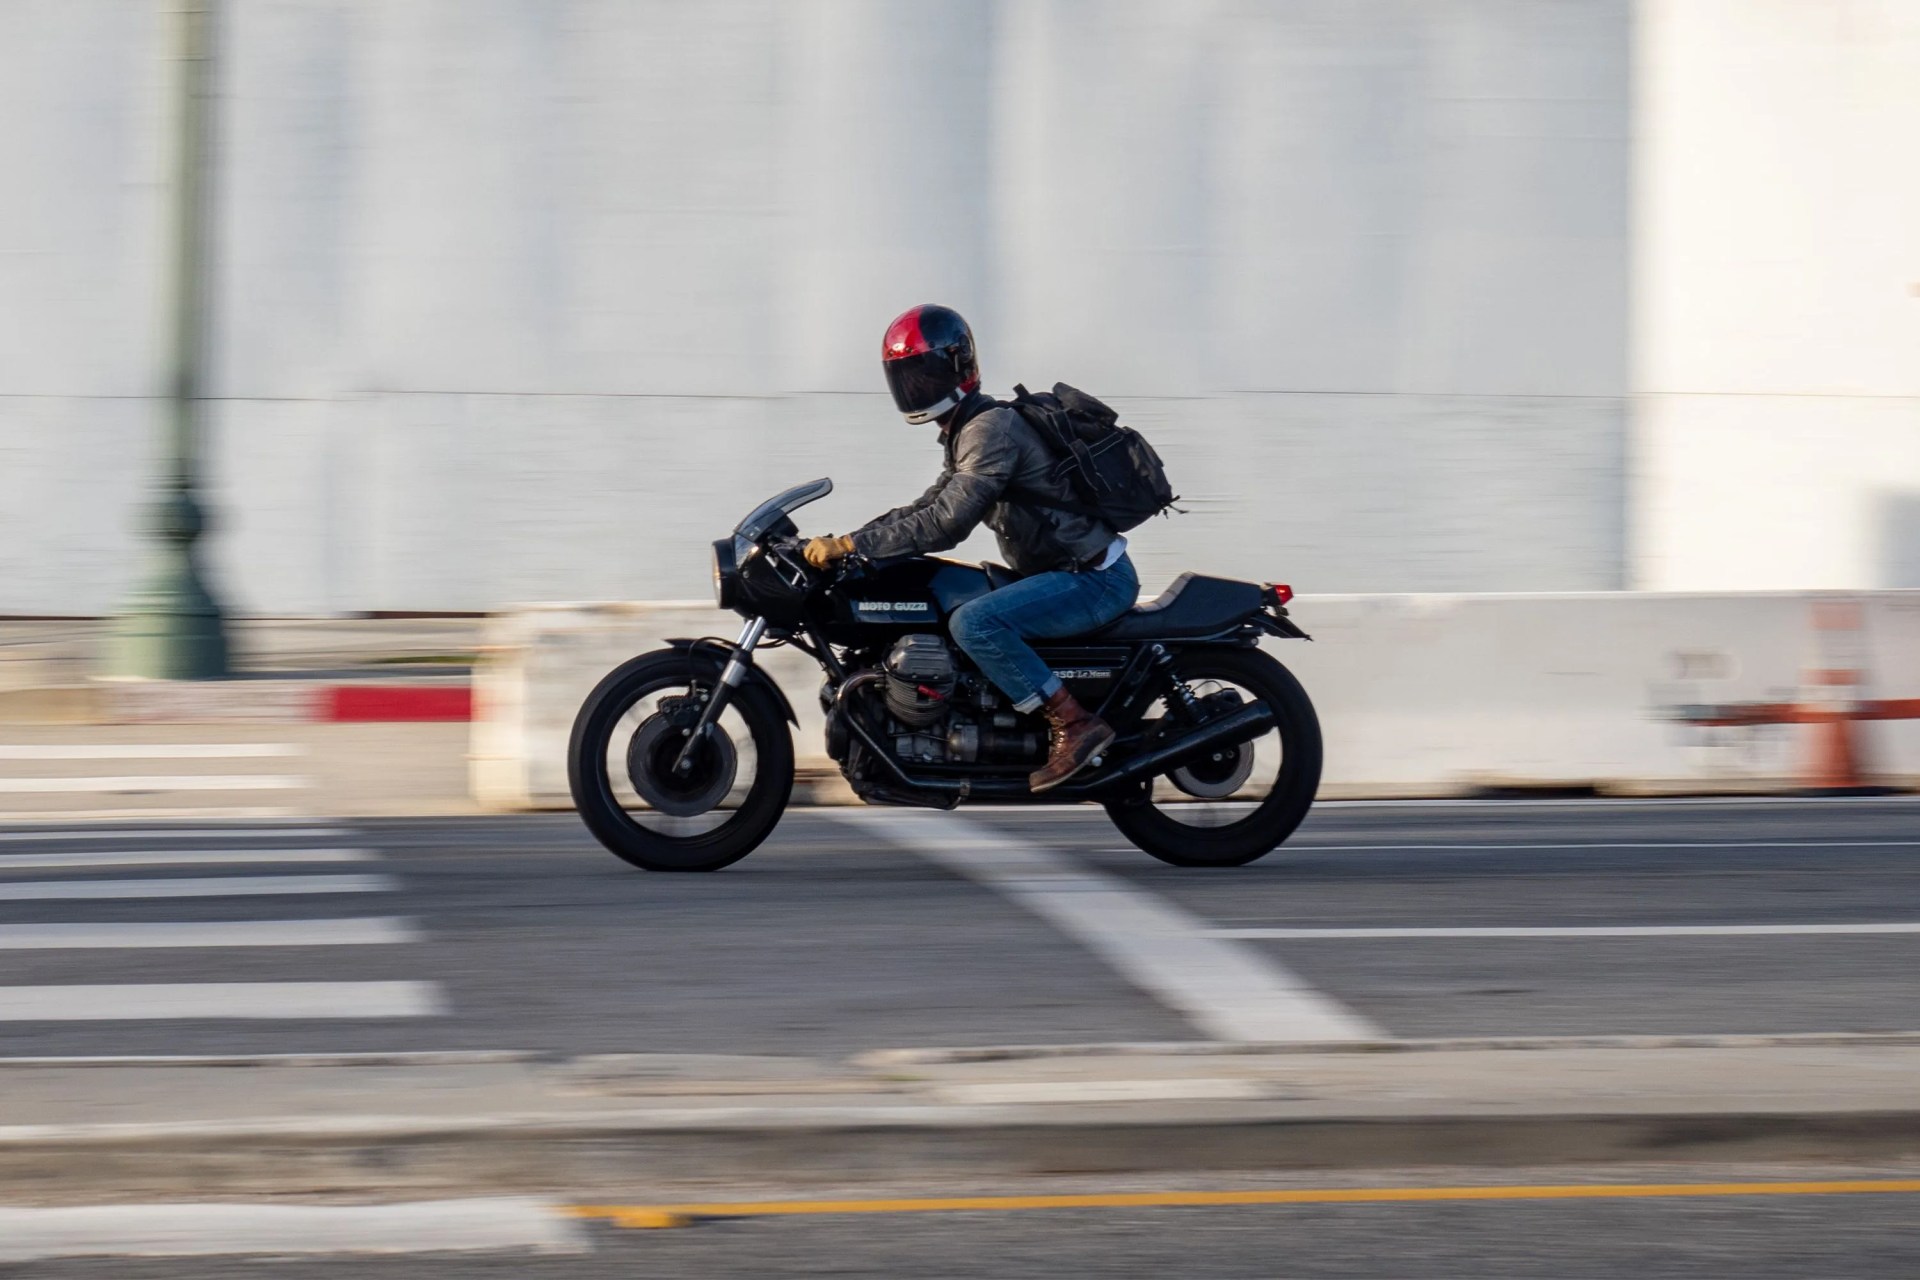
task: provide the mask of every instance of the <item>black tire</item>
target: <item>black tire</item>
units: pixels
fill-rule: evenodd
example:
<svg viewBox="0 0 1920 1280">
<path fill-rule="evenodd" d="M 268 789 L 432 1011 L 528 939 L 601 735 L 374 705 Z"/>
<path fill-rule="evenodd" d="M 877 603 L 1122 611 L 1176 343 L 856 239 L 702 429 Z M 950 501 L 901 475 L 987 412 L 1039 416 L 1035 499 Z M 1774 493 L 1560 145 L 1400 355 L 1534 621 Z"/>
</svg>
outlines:
<svg viewBox="0 0 1920 1280">
<path fill-rule="evenodd" d="M 650 692 L 699 680 L 712 685 L 718 678 L 722 664 L 708 657 L 666 649 L 635 658 L 609 673 L 587 698 L 575 720 L 569 746 L 569 775 L 573 799 L 584 824 L 609 851 L 635 867 L 658 872 L 706 872 L 720 869 L 750 854 L 776 826 L 787 804 L 794 779 L 793 745 L 784 715 L 776 700 L 749 680 L 734 693 L 731 705 L 745 722 L 753 740 L 757 758 L 754 779 L 742 803 L 728 819 L 710 831 L 688 835 L 670 835 L 643 827 L 620 803 L 606 766 L 611 737 L 629 709 Z"/>
<path fill-rule="evenodd" d="M 1228 680 L 1254 694 L 1274 709 L 1281 746 L 1281 762 L 1273 787 L 1245 818 L 1219 827 L 1193 827 L 1168 816 L 1150 801 L 1151 783 L 1138 796 L 1105 804 L 1115 826 L 1135 845 L 1164 862 L 1184 867 L 1223 867 L 1244 865 L 1265 855 L 1291 835 L 1309 811 L 1317 792 L 1322 765 L 1322 741 L 1317 717 L 1305 690 L 1281 663 L 1257 649 L 1194 649 L 1175 658 L 1174 670 L 1183 681 Z"/>
</svg>

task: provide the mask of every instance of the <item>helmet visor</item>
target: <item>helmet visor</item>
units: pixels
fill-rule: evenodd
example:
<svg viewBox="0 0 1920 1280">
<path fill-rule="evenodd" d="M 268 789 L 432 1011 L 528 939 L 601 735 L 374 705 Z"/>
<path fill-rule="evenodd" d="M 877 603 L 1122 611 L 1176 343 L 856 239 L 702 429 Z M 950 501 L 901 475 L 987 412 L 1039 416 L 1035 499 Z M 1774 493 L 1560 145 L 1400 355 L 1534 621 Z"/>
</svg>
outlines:
<svg viewBox="0 0 1920 1280">
<path fill-rule="evenodd" d="M 884 361 L 883 366 L 891 394 L 898 410 L 908 416 L 923 415 L 941 405 L 943 401 L 957 400 L 956 394 L 961 380 L 950 354 L 943 351 L 931 351 Z"/>
</svg>

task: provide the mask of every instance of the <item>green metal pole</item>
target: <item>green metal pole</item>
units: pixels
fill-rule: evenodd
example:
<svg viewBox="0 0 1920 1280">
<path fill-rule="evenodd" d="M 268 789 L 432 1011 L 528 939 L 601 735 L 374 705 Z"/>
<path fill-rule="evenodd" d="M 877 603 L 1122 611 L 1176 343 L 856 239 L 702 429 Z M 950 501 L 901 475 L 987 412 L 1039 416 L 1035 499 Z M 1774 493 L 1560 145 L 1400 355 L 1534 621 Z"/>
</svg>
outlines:
<svg viewBox="0 0 1920 1280">
<path fill-rule="evenodd" d="M 153 540 L 151 569 L 116 620 L 109 649 L 109 668 L 117 675 L 175 679 L 214 679 L 228 674 L 228 649 L 222 612 L 202 573 L 196 544 L 208 524 L 197 494 L 204 426 L 203 377 L 207 325 L 210 126 L 213 102 L 215 42 L 213 0 L 171 0 L 176 66 L 173 195 L 171 207 L 168 325 L 169 359 L 164 450 L 147 528 Z"/>
</svg>

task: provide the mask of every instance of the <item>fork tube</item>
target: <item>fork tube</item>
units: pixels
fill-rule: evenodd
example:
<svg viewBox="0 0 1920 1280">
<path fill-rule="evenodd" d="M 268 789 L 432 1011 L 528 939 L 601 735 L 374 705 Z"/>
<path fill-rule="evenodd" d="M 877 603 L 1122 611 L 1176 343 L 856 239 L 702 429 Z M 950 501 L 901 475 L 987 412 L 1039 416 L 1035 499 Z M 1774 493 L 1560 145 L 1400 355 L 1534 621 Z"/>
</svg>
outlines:
<svg viewBox="0 0 1920 1280">
<path fill-rule="evenodd" d="M 752 665 L 752 654 L 768 627 L 764 618 L 756 617 L 749 620 L 741 634 L 736 648 L 723 670 L 718 683 L 702 712 L 700 719 L 685 741 L 672 766 L 675 773 L 684 773 L 690 768 L 694 747 L 703 741 Z"/>
<path fill-rule="evenodd" d="M 730 689 L 737 687 L 752 662 L 752 654 L 767 629 L 765 618 L 756 617 L 750 619 L 740 635 L 735 652 L 722 673 L 721 683 Z"/>
</svg>

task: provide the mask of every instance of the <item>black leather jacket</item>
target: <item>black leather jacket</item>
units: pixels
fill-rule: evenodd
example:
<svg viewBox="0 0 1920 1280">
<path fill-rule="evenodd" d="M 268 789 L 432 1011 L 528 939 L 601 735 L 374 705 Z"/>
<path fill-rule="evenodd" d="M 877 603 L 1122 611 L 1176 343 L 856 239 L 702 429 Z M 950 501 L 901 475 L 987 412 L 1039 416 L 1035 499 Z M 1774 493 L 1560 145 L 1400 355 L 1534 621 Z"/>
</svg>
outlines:
<svg viewBox="0 0 1920 1280">
<path fill-rule="evenodd" d="M 941 437 L 947 462 L 936 482 L 914 502 L 883 514 L 850 535 L 855 551 L 871 557 L 937 553 L 958 545 L 983 521 L 995 532 L 1005 562 L 1022 575 L 1080 567 L 1100 559 L 1117 534 L 1099 519 L 1023 502 L 1023 492 L 1070 504 L 1076 499 L 1064 483 L 1051 475 L 1055 459 L 1037 433 L 1016 411 L 976 391 L 963 402 Z"/>
</svg>

